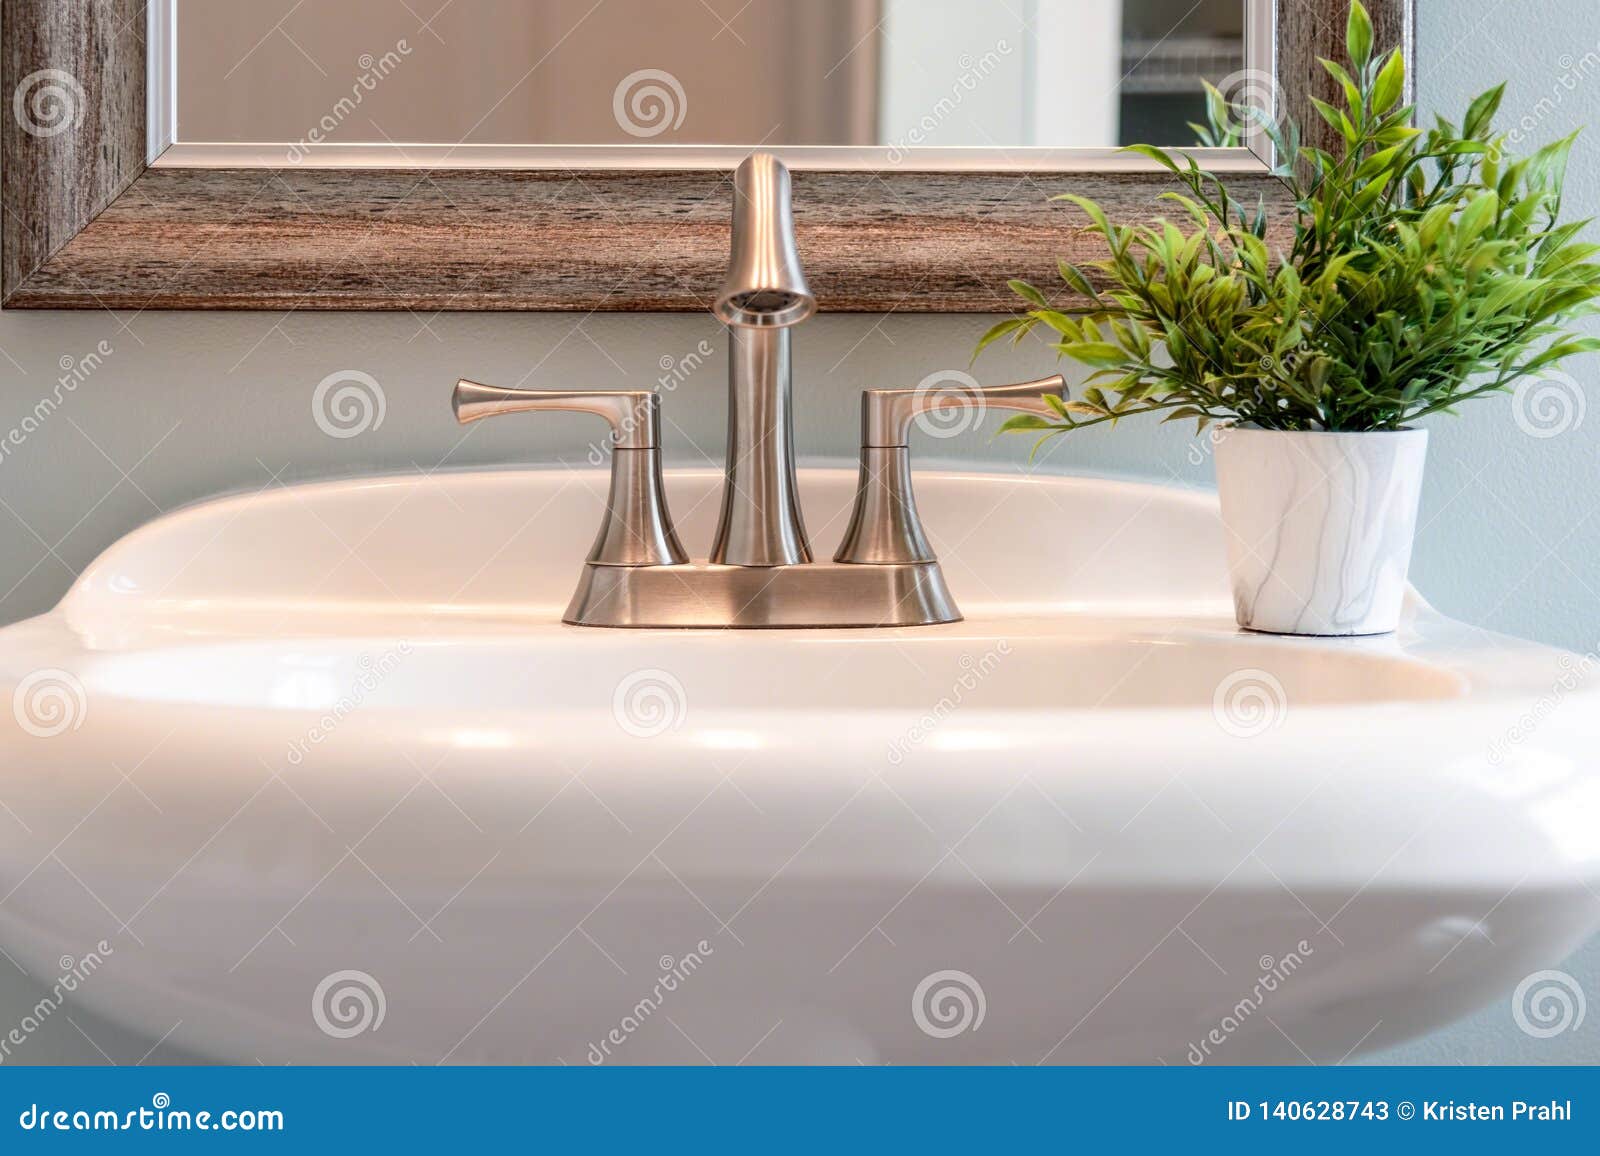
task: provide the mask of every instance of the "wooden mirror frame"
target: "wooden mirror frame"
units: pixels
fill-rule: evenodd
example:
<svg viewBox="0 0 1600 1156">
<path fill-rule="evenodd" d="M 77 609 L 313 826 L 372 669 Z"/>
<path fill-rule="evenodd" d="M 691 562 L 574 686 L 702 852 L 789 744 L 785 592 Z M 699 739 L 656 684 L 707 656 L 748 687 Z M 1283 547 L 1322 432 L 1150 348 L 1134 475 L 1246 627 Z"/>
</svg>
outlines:
<svg viewBox="0 0 1600 1156">
<path fill-rule="evenodd" d="M 726 261 L 730 193 L 727 168 L 597 169 L 464 168 L 164 167 L 147 159 L 148 0 L 0 0 L 3 91 L 10 105 L 0 137 L 0 200 L 4 208 L 0 301 L 6 308 L 681 311 L 706 310 Z M 1099 199 L 1116 220 L 1151 220 L 1171 179 L 1161 171 L 916 171 L 903 167 L 796 170 L 795 211 L 799 247 L 821 308 L 832 311 L 989 312 L 1011 310 L 1010 276 L 1052 282 L 1058 257 L 1092 260 L 1099 248 L 1068 212 L 1046 209 L 1047 196 L 1068 189 Z M 1308 143 L 1328 143 L 1308 98 L 1338 99 L 1316 57 L 1341 57 L 1347 0 L 1273 0 L 1274 78 L 1285 111 L 1300 123 Z M 43 136 L 24 127 L 22 85 L 53 69 L 77 106 L 65 130 Z M 1407 57 L 1408 85 L 1415 72 L 1414 0 L 1367 0 L 1379 46 L 1399 44 Z M 1259 166 L 1235 175 L 1241 198 L 1265 197 L 1277 229 L 1291 208 L 1280 184 Z"/>
</svg>

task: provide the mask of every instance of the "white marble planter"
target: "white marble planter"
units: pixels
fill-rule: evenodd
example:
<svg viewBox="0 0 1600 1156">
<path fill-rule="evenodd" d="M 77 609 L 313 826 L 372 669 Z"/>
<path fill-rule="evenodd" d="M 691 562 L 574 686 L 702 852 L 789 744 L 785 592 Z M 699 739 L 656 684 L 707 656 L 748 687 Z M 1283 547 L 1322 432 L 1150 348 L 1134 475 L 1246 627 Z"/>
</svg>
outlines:
<svg viewBox="0 0 1600 1156">
<path fill-rule="evenodd" d="M 1426 430 L 1357 433 L 1285 432 L 1234 426 L 1218 432 L 1215 459 L 1237 621 L 1242 627 L 1275 633 L 1313 635 L 1356 635 L 1388 632 L 1396 628 L 1404 598 L 1427 443 Z"/>
</svg>

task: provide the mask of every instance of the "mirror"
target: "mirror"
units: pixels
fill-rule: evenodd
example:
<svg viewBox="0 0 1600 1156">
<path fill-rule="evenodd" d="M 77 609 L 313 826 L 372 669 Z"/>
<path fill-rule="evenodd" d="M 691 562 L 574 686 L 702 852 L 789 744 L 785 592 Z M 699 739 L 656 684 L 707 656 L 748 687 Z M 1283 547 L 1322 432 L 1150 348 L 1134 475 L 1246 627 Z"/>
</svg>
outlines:
<svg viewBox="0 0 1600 1156">
<path fill-rule="evenodd" d="M 533 145 L 572 150 L 591 146 L 866 147 L 894 162 L 934 150 L 1105 149 L 1128 143 L 1195 144 L 1194 122 L 1206 122 L 1203 80 L 1236 97 L 1257 78 L 1270 82 L 1270 6 L 1252 0 L 624 0 L 174 0 L 175 140 L 185 143 L 273 142 L 297 162 L 319 145 Z"/>
<path fill-rule="evenodd" d="M 1221 119 L 1242 128 L 1263 111 L 1298 124 L 1305 147 L 1327 147 L 1337 134 L 1316 108 L 1340 93 L 1318 60 L 1342 51 L 1343 25 L 1322 2 L 1277 0 L 6 0 L 0 67 L 21 111 L 6 121 L 0 300 L 8 308 L 702 311 L 727 262 L 731 172 L 753 150 L 775 151 L 795 174 L 795 225 L 809 280 L 824 311 L 996 312 L 1014 307 L 1008 280 L 1052 281 L 1058 260 L 1095 260 L 1094 237 L 1049 198 L 1065 190 L 1092 197 L 1125 223 L 1154 222 L 1171 179 L 1154 159 L 1113 150 L 1125 141 L 1194 147 L 1209 112 L 1202 81 L 1222 89 Z M 1191 151 L 1279 229 L 1295 210 L 1259 129 Z M 1416 76 L 1415 0 L 1366 0 L 1377 42 L 1397 45 Z"/>
</svg>

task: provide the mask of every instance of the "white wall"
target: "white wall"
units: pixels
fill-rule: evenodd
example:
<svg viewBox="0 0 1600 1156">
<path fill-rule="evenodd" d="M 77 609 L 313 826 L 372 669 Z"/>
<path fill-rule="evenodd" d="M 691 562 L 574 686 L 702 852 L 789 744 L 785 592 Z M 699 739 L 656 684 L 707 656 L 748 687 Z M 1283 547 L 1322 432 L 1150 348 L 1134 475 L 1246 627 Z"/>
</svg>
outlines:
<svg viewBox="0 0 1600 1156">
<path fill-rule="evenodd" d="M 201 314 L 80 312 L 0 314 L 0 432 L 17 424 L 54 385 L 62 357 L 81 358 L 106 339 L 115 351 L 38 432 L 0 458 L 0 621 L 45 611 L 98 550 L 159 511 L 221 490 L 264 486 L 277 470 L 283 481 L 361 471 L 553 459 L 578 452 L 588 435 L 558 423 L 484 423 L 464 432 L 452 423 L 446 397 L 457 376 L 542 386 L 648 387 L 663 356 L 681 357 L 708 338 L 720 353 L 667 401 L 669 457 L 677 461 L 720 460 L 724 411 L 723 342 L 712 318 L 696 316 Z M 1567 434 L 1542 440 L 1519 433 L 1506 398 L 1497 398 L 1435 423 L 1415 572 L 1417 584 L 1444 612 L 1496 629 L 1590 651 L 1600 639 L 1600 405 Z M 1472 93 L 1495 78 L 1510 78 L 1509 116 L 1539 116 L 1532 137 L 1540 142 L 1567 133 L 1600 114 L 1600 7 L 1587 0 L 1544 0 L 1537 19 L 1504 0 L 1420 0 L 1423 104 L 1458 114 Z M 809 322 L 797 335 L 797 437 L 810 456 L 853 453 L 857 389 L 915 382 L 932 370 L 966 366 L 973 341 L 991 318 L 895 316 L 825 317 Z M 1545 1041 L 1521 1034 L 1503 1002 L 1452 1030 L 1389 1055 L 1402 1062 L 1543 1063 L 1600 1062 L 1600 1016 L 1593 1007 L 1582 1028 Z M 1179 428 L 1132 427 L 1081 434 L 1050 452 L 1045 468 L 1125 473 L 1194 484 L 1210 483 L 1210 465 Z M 311 391 L 326 374 L 359 368 L 380 380 L 389 404 L 382 428 L 351 440 L 331 440 L 312 422 Z M 16 1060 L 38 1062 L 135 1062 L 152 1046 L 74 1012 L 55 1017 Z M 1600 136 L 1580 140 L 1569 181 L 1573 215 L 1600 213 Z M 1051 367 L 1049 357 L 1033 349 L 987 354 L 978 369 L 991 382 L 1035 376 Z M 39 996 L 32 984 L 0 957 L 0 1030 L 16 1022 Z M 973 458 L 1021 465 L 1026 443 L 977 435 L 950 450 Z M 1564 965 L 1600 1001 L 1600 950 L 1593 946 Z M 1567 367 L 1590 393 L 1600 359 L 1590 356 Z M 182 1028 L 149 1061 L 182 1057 Z M 1584 79 L 1561 83 L 1593 51 Z"/>
</svg>

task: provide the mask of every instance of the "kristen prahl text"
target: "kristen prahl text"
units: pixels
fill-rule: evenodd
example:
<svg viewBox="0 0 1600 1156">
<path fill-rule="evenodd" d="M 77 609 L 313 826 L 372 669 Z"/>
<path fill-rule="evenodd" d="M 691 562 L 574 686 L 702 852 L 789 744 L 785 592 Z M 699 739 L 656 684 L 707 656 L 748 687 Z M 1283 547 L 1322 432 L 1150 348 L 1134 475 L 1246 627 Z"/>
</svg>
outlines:
<svg viewBox="0 0 1600 1156">
<path fill-rule="evenodd" d="M 1572 1101 L 1529 1102 L 1517 1100 L 1504 1104 L 1446 1101 L 1402 1101 L 1392 1105 L 1386 1101 L 1272 1101 L 1250 1102 L 1236 1099 L 1227 1104 L 1227 1118 L 1231 1121 L 1259 1120 L 1264 1121 L 1350 1121 L 1419 1120 L 1423 1122 L 1480 1122 L 1499 1121 L 1540 1122 L 1570 1122 L 1573 1118 Z"/>
</svg>

